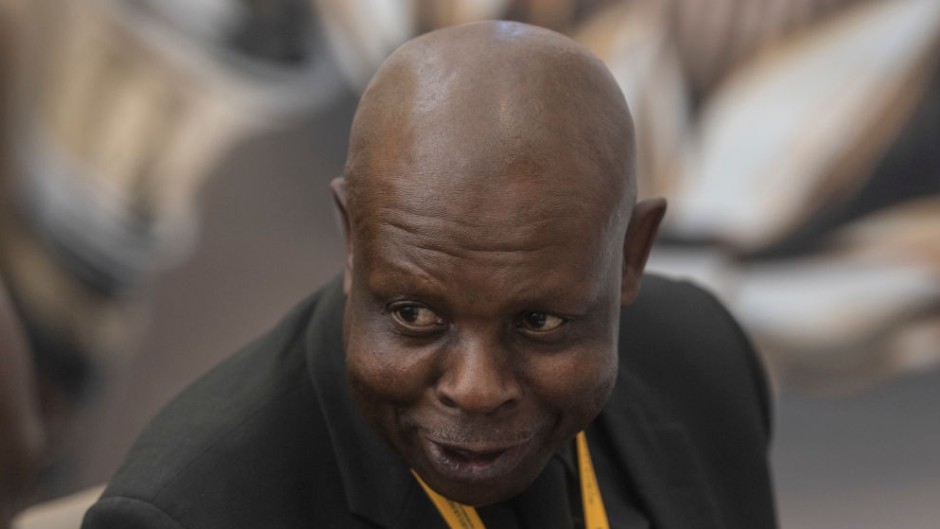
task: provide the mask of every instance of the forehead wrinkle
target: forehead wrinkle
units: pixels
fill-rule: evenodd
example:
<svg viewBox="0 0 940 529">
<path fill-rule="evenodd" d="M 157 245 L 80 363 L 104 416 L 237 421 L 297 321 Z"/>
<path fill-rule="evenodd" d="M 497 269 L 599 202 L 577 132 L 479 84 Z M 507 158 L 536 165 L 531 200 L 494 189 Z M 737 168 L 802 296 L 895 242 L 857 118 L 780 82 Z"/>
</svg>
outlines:
<svg viewBox="0 0 940 529">
<path fill-rule="evenodd" d="M 452 257 L 465 257 L 471 254 L 488 254 L 497 259 L 502 253 L 506 257 L 515 254 L 528 254 L 551 249 L 566 245 L 557 237 L 552 238 L 541 235 L 543 230 L 550 229 L 551 221 L 545 220 L 529 225 L 512 223 L 476 222 L 465 217 L 444 217 L 423 214 L 419 211 L 409 214 L 415 218 L 411 221 L 399 214 L 398 210 L 388 209 L 392 214 L 374 221 L 371 236 L 377 240 L 396 241 L 397 246 L 403 238 L 410 247 Z"/>
<path fill-rule="evenodd" d="M 556 163 L 549 169 L 542 168 L 540 163 L 522 154 L 514 157 L 511 152 L 509 161 L 491 158 L 479 161 L 472 170 L 434 165 L 390 167 L 388 171 L 372 176 L 360 191 L 359 214 L 363 217 L 387 211 L 398 211 L 417 217 L 452 218 L 454 222 L 478 226 L 501 226 L 508 227 L 545 222 L 551 219 L 564 217 L 569 219 L 606 217 L 609 212 L 621 205 L 618 190 L 588 183 L 599 178 L 575 164 Z"/>
<path fill-rule="evenodd" d="M 571 314 L 584 313 L 602 298 L 607 290 L 602 282 L 590 282 L 586 276 L 575 276 L 555 268 L 521 276 L 514 274 L 511 265 L 497 269 L 472 265 L 461 270 L 462 260 L 456 259 L 452 262 L 436 258 L 424 259 L 395 259 L 380 268 L 372 268 L 367 275 L 370 286 L 387 295 L 394 293 L 407 296 L 418 296 L 421 301 L 426 301 L 435 309 L 459 313 L 462 318 L 499 314 L 516 313 L 521 310 L 557 310 Z M 498 292 L 497 297 L 486 293 Z"/>
<path fill-rule="evenodd" d="M 583 263 L 584 269 L 568 269 L 563 272 L 571 275 L 570 281 L 609 266 L 618 252 L 610 250 L 613 238 L 608 226 L 600 224 L 592 219 L 573 216 L 542 218 L 535 222 L 524 224 L 473 220 L 473 217 L 428 215 L 418 208 L 411 214 L 402 215 L 400 208 L 387 207 L 375 210 L 368 221 L 355 229 L 356 245 L 364 250 L 363 259 L 374 260 L 376 255 L 391 256 L 400 260 L 420 262 L 423 270 L 446 270 L 468 263 L 476 268 L 489 267 L 493 270 L 517 268 L 521 266 L 541 266 L 554 261 L 567 250 L 591 257 Z M 585 223 L 594 228 L 591 232 L 583 228 Z"/>
</svg>

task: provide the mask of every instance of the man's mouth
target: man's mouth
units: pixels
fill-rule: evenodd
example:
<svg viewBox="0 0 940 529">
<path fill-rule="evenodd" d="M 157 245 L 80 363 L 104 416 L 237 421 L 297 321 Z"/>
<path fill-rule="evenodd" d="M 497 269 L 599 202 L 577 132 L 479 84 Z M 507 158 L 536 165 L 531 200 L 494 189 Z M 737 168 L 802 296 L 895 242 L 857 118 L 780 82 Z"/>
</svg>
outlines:
<svg viewBox="0 0 940 529">
<path fill-rule="evenodd" d="M 421 440 L 425 452 L 434 469 L 448 480 L 462 482 L 484 482 L 504 476 L 515 469 L 528 451 L 530 440 L 507 445 L 480 445 L 466 446 L 436 441 L 422 435 Z"/>
</svg>

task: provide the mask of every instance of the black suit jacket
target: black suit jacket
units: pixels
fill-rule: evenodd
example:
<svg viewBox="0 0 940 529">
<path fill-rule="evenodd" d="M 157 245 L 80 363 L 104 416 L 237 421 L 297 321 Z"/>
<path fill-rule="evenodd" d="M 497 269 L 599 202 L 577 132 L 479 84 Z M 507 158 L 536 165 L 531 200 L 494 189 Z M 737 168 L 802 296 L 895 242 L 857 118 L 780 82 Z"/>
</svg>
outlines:
<svg viewBox="0 0 940 529">
<path fill-rule="evenodd" d="M 445 528 L 441 518 L 396 454 L 370 429 L 351 401 L 344 374 L 341 329 L 344 301 L 339 280 L 335 281 L 293 310 L 275 329 L 218 366 L 177 397 L 145 429 L 100 500 L 86 513 L 83 529 L 128 528 L 179 529 L 238 528 Z M 709 295 L 690 284 L 646 276 L 638 301 L 622 311 L 619 378 L 611 400 L 587 432 L 605 501 L 615 502 L 618 491 L 633 491 L 635 501 L 657 529 L 771 528 L 776 526 L 767 457 L 770 424 L 767 386 L 750 344 L 727 312 Z M 569 524 L 548 505 L 529 526 L 544 528 Z"/>
</svg>

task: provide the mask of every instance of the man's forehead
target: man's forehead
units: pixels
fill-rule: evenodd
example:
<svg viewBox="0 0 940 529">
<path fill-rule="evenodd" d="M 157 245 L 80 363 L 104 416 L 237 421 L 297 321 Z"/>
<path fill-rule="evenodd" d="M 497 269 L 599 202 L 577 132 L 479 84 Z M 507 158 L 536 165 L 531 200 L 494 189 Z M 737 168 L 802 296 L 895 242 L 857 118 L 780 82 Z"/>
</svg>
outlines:
<svg viewBox="0 0 940 529">
<path fill-rule="evenodd" d="M 463 160 L 451 166 L 444 164 L 413 165 L 401 171 L 391 171 L 365 178 L 353 208 L 358 222 L 387 222 L 391 219 L 412 219 L 428 224 L 457 224 L 476 229 L 497 228 L 522 230 L 528 227 L 536 227 L 540 230 L 553 229 L 556 224 L 589 231 L 602 230 L 620 207 L 622 200 L 614 191 L 604 186 L 602 179 L 562 164 L 542 164 L 531 161 L 503 163 L 490 160 L 479 163 L 473 160 Z"/>
<path fill-rule="evenodd" d="M 398 232 L 398 242 L 431 246 L 444 242 L 456 243 L 451 248 L 475 248 L 493 251 L 533 251 L 550 247 L 569 247 L 577 240 L 593 239 L 592 248 L 617 238 L 621 222 L 627 216 L 622 188 L 610 185 L 611 179 L 600 173 L 598 167 L 579 158 L 576 149 L 534 149 L 494 142 L 487 149 L 458 143 L 444 154 L 406 148 L 386 150 L 387 158 L 380 164 L 370 164 L 371 174 L 361 180 L 355 199 L 349 204 L 354 233 L 361 243 L 371 244 Z"/>
<path fill-rule="evenodd" d="M 609 251 L 615 239 L 610 229 L 615 223 L 603 213 L 604 208 L 586 206 L 585 202 L 552 193 L 533 196 L 512 192 L 500 194 L 451 192 L 399 187 L 389 192 L 377 193 L 354 228 L 353 235 L 359 258 L 370 284 L 399 284 L 417 278 L 442 288 L 465 282 L 476 286 L 469 291 L 480 291 L 485 284 L 501 294 L 490 302 L 533 300 L 532 296 L 565 293 L 568 302 L 581 306 L 597 295 L 599 274 L 616 252 Z"/>
</svg>

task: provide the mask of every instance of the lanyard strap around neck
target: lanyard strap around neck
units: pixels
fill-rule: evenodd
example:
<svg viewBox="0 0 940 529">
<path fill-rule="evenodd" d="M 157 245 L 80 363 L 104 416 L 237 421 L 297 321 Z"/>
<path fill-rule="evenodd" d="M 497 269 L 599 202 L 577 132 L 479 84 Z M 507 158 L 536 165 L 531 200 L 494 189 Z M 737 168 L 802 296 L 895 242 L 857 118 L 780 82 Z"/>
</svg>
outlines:
<svg viewBox="0 0 940 529">
<path fill-rule="evenodd" d="M 609 529 L 609 524 L 603 503 L 585 435 L 583 431 L 577 434 L 576 438 L 577 458 L 584 519 L 586 529 Z M 417 474 L 412 471 L 417 480 L 438 510 L 450 529 L 486 529 L 474 508 L 445 498 L 430 488 Z"/>
</svg>

